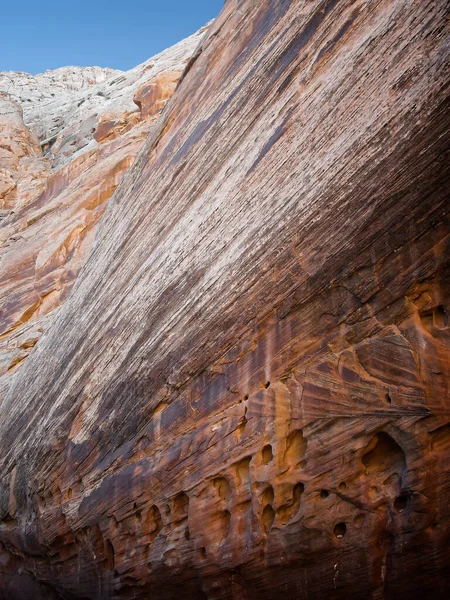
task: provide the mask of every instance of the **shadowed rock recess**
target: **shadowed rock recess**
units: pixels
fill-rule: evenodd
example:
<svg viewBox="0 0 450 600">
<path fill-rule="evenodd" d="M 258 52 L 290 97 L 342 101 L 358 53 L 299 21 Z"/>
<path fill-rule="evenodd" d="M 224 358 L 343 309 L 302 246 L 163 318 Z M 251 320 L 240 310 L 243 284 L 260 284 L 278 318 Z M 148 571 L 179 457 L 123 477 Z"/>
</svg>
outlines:
<svg viewBox="0 0 450 600">
<path fill-rule="evenodd" d="M 218 600 L 447 598 L 450 590 L 450 342 L 449 5 L 447 1 L 372 0 L 228 0 L 187 66 L 176 91 L 106 208 L 89 256 L 68 297 L 24 364 L 13 374 L 0 406 L 0 598 L 5 599 L 199 599 Z M 152 98 L 152 91 L 143 89 L 137 102 Z"/>
</svg>

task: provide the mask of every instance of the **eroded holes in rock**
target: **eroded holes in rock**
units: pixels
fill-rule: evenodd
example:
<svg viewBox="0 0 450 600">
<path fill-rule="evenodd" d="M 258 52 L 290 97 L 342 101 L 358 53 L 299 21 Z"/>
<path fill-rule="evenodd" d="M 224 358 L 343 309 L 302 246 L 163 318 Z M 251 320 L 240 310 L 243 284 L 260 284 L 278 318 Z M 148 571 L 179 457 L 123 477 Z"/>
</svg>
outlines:
<svg viewBox="0 0 450 600">
<path fill-rule="evenodd" d="M 269 388 L 271 384 L 270 381 L 267 381 L 264 386 L 266 388 L 264 389 L 268 389 Z"/>
<path fill-rule="evenodd" d="M 252 458 L 251 456 L 248 456 L 239 461 L 235 466 L 237 478 L 237 482 L 239 486 L 246 486 L 250 484 L 250 465 Z"/>
<path fill-rule="evenodd" d="M 162 528 L 162 521 L 161 514 L 159 509 L 155 504 L 149 509 L 146 521 L 146 530 L 151 540 L 154 540 L 159 534 Z"/>
<path fill-rule="evenodd" d="M 345 523 L 341 522 L 341 523 L 336 524 L 333 531 L 335 537 L 339 539 L 343 538 L 347 532 L 347 528 Z"/>
<path fill-rule="evenodd" d="M 347 488 L 347 486 L 345 482 L 341 482 L 339 485 L 339 490 L 342 491 L 346 490 Z"/>
<path fill-rule="evenodd" d="M 323 499 L 325 499 L 329 497 L 329 493 L 328 490 L 324 489 L 322 489 L 320 493 L 320 497 Z"/>
<path fill-rule="evenodd" d="M 385 400 L 387 404 L 391 404 L 392 403 L 392 399 L 389 393 L 386 393 L 385 398 Z"/>
<path fill-rule="evenodd" d="M 293 487 L 292 495 L 291 499 L 277 510 L 277 513 L 282 523 L 286 524 L 295 517 L 298 512 L 300 507 L 301 497 L 304 491 L 304 484 L 300 482 Z"/>
<path fill-rule="evenodd" d="M 305 488 L 303 483 L 302 482 L 298 482 L 294 487 L 294 496 L 298 495 L 297 494 L 301 496 L 304 492 L 304 490 Z"/>
<path fill-rule="evenodd" d="M 431 331 L 433 327 L 433 313 L 431 312 L 425 312 L 427 313 L 422 313 L 420 316 L 421 321 L 426 330 Z"/>
<path fill-rule="evenodd" d="M 399 474 L 403 472 L 406 467 L 406 460 L 404 452 L 391 436 L 384 432 L 380 432 L 373 437 L 366 449 L 362 457 L 362 461 L 368 474 L 394 470 Z"/>
<path fill-rule="evenodd" d="M 274 492 L 273 488 L 270 484 L 264 491 L 262 494 L 261 499 L 263 504 L 269 504 L 273 503 L 274 499 Z"/>
<path fill-rule="evenodd" d="M 206 549 L 203 547 L 202 546 L 199 550 L 199 558 L 202 560 L 206 559 L 207 553 L 206 554 Z"/>
<path fill-rule="evenodd" d="M 105 552 L 108 564 L 110 570 L 113 570 L 115 565 L 115 552 L 114 547 L 112 543 L 108 538 L 105 543 Z"/>
<path fill-rule="evenodd" d="M 405 495 L 401 495 L 396 498 L 394 502 L 394 506 L 396 510 L 400 513 L 402 513 L 407 507 L 408 501 L 408 497 Z"/>
<path fill-rule="evenodd" d="M 284 456 L 284 464 L 290 468 L 293 467 L 303 467 L 303 463 L 307 445 L 306 441 L 301 430 L 295 430 L 289 435 L 286 441 L 286 448 Z"/>
<path fill-rule="evenodd" d="M 272 506 L 270 504 L 265 506 L 262 515 L 262 522 L 263 530 L 267 536 L 270 532 L 272 528 L 275 517 L 275 513 Z"/>
<path fill-rule="evenodd" d="M 207 486 L 202 492 L 205 503 L 204 528 L 208 535 L 208 544 L 215 553 L 228 537 L 230 530 L 231 515 L 228 509 L 228 504 L 232 495 L 230 484 L 225 477 L 219 476 L 210 481 Z"/>
<path fill-rule="evenodd" d="M 188 541 L 190 540 L 190 532 L 189 527 L 186 527 L 184 534 L 185 539 Z"/>
<path fill-rule="evenodd" d="M 213 480 L 213 484 L 215 488 L 220 499 L 227 503 L 231 497 L 231 489 L 229 484 L 227 480 L 223 477 L 218 477 Z"/>
<path fill-rule="evenodd" d="M 262 450 L 262 464 L 267 464 L 273 460 L 273 454 L 272 447 L 269 443 L 268 445 L 264 446 Z"/>
<path fill-rule="evenodd" d="M 436 309 L 434 316 L 434 322 L 435 326 L 439 329 L 444 329 L 447 327 L 448 323 L 448 316 L 446 311 L 442 305 L 439 305 Z"/>
<path fill-rule="evenodd" d="M 5 517 L 2 521 L 0 521 L 1 524 L 7 527 L 14 527 L 18 525 L 18 522 L 17 518 L 13 517 L 8 513 L 7 513 Z"/>
<path fill-rule="evenodd" d="M 188 517 L 189 503 L 189 498 L 185 492 L 181 492 L 174 498 L 173 505 L 173 521 L 178 522 L 184 520 Z"/>
<path fill-rule="evenodd" d="M 73 492 L 72 488 L 68 488 L 66 495 L 67 500 L 71 500 L 73 496 Z"/>
<path fill-rule="evenodd" d="M 441 330 L 447 328 L 449 320 L 447 311 L 441 304 L 435 308 L 426 312 L 422 313 L 420 316 L 422 323 L 427 330 L 431 333 L 433 333 L 433 328 Z"/>
</svg>

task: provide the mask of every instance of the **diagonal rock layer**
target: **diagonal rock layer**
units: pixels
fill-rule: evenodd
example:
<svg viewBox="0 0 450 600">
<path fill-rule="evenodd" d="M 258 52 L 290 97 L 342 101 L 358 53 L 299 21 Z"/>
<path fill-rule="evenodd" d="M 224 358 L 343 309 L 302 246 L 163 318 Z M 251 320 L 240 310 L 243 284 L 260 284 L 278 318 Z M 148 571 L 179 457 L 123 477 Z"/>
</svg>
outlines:
<svg viewBox="0 0 450 600">
<path fill-rule="evenodd" d="M 449 591 L 450 383 L 449 172 L 449 6 L 447 1 L 228 0 L 188 65 L 175 92 L 134 163 L 117 188 L 104 213 L 89 256 L 69 296 L 10 385 L 0 405 L 0 591 L 4 598 L 153 598 L 243 599 L 446 598 Z M 152 97 L 152 90 L 142 90 L 140 103 Z"/>
</svg>

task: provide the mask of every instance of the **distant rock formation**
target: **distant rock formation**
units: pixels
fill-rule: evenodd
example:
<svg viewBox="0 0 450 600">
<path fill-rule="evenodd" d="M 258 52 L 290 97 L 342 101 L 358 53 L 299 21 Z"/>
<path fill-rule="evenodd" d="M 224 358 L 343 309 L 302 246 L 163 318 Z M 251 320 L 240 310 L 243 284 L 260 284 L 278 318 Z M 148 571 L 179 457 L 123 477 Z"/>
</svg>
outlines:
<svg viewBox="0 0 450 600">
<path fill-rule="evenodd" d="M 0 206 L 2 220 L 20 203 L 25 204 L 40 192 L 49 174 L 49 164 L 43 157 L 38 139 L 25 125 L 23 119 L 23 112 L 19 103 L 15 101 L 7 94 L 0 90 Z"/>
<path fill-rule="evenodd" d="M 87 97 L 95 96 L 104 86 L 94 87 L 98 84 L 109 82 L 114 78 L 125 74 L 121 71 L 112 69 L 96 67 L 63 67 L 37 75 L 21 72 L 0 72 L 0 89 L 7 91 L 12 98 L 22 105 L 26 123 L 42 140 L 48 138 L 56 131 L 72 123 L 74 109 L 85 96 L 82 92 L 87 90 Z M 98 104 L 101 108 L 101 103 L 98 98 Z"/>
<path fill-rule="evenodd" d="M 229 0 L 188 63 L 168 105 L 105 209 L 93 244 L 74 241 L 98 219 L 121 171 L 118 147 L 137 131 L 127 110 L 97 119 L 95 129 L 55 132 L 46 153 L 61 166 L 41 198 L 28 205 L 22 223 L 41 223 L 60 188 L 82 190 L 84 201 L 42 251 L 44 232 L 23 242 L 8 259 L 8 332 L 27 320 L 23 317 L 69 289 L 63 283 L 80 247 L 88 257 L 70 293 L 31 354 L 11 378 L 0 406 L 0 597 L 7 599 L 168 599 L 246 600 L 443 599 L 449 597 L 450 383 L 450 223 L 449 3 L 445 1 Z M 140 82 L 132 96 L 147 116 L 164 97 L 155 81 Z M 96 153 L 70 153 L 70 136 Z M 102 175 L 96 174 L 97 156 L 108 155 Z M 173 90 L 173 76 L 160 75 L 167 84 Z"/>
</svg>

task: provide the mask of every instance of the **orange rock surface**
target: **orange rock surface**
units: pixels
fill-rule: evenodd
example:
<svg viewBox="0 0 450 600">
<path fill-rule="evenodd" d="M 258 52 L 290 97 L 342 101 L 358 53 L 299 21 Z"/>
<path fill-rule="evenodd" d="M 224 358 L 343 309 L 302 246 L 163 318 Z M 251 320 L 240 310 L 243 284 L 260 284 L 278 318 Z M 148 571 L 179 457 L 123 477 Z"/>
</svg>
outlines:
<svg viewBox="0 0 450 600">
<path fill-rule="evenodd" d="M 449 596 L 450 384 L 450 313 L 449 14 L 447 1 L 228 0 L 185 70 L 171 100 L 108 205 L 77 283 L 28 359 L 13 377 L 0 406 L 0 575 L 2 598 L 268 600 L 443 599 Z M 114 126 L 105 124 L 100 139 L 115 145 Z M 140 91 L 138 103 L 160 94 Z M 58 249 L 45 255 L 58 262 Z"/>
<path fill-rule="evenodd" d="M 9 211 L 21 204 L 26 204 L 33 196 L 37 195 L 45 184 L 49 169 L 48 161 L 43 158 L 38 138 L 24 125 L 22 107 L 7 94 L 0 91 L 0 206 L 0 215 L 1 221 L 8 215 Z"/>
</svg>

